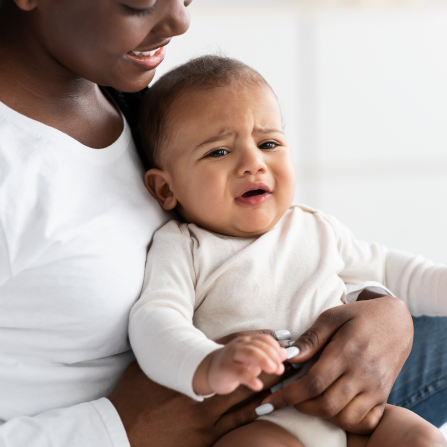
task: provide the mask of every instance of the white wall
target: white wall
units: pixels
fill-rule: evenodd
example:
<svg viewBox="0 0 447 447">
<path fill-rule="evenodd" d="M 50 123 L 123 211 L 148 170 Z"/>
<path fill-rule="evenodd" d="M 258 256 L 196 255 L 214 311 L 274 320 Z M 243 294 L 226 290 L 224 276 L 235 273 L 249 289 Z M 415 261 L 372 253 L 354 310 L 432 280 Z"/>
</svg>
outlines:
<svg viewBox="0 0 447 447">
<path fill-rule="evenodd" d="M 380 0 L 381 7 L 362 7 L 363 2 L 333 2 L 334 7 L 309 7 L 309 2 L 280 0 L 217 2 L 209 0 L 194 0 L 191 9 L 193 20 L 190 32 L 169 44 L 167 57 L 158 74 L 199 54 L 219 51 L 242 60 L 261 72 L 277 93 L 283 111 L 289 143 L 293 150 L 298 174 L 297 199 L 335 215 L 353 229 L 358 237 L 382 242 L 391 247 L 422 253 L 438 261 L 447 261 L 447 9 L 437 5 L 402 2 L 401 6 L 387 7 L 386 0 Z"/>
</svg>

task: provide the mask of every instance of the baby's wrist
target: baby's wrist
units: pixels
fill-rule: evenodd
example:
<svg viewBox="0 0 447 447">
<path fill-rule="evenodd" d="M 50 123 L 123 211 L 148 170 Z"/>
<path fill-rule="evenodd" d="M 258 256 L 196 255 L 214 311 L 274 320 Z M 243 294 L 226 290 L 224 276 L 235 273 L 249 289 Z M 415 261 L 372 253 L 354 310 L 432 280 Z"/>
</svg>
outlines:
<svg viewBox="0 0 447 447">
<path fill-rule="evenodd" d="M 193 389 L 196 394 L 200 396 L 205 396 L 213 393 L 213 391 L 209 385 L 208 378 L 210 367 L 212 360 L 215 355 L 216 351 L 214 351 L 205 357 L 198 367 L 194 375 L 193 382 Z"/>
</svg>

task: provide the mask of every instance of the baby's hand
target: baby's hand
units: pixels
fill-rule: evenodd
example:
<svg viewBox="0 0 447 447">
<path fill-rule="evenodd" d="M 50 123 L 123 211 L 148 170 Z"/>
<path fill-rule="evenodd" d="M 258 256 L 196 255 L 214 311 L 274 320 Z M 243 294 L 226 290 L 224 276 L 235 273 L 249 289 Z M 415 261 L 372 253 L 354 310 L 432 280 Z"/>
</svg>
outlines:
<svg viewBox="0 0 447 447">
<path fill-rule="evenodd" d="M 262 371 L 271 374 L 281 375 L 284 371 L 283 361 L 286 360 L 286 350 L 279 346 L 278 342 L 268 335 L 239 336 L 220 349 L 215 351 L 206 357 L 199 366 L 194 376 L 193 385 L 194 391 L 201 396 L 213 393 L 222 394 L 228 394 L 235 390 L 239 385 L 244 385 L 255 391 L 260 391 L 264 385 L 258 377 Z"/>
</svg>

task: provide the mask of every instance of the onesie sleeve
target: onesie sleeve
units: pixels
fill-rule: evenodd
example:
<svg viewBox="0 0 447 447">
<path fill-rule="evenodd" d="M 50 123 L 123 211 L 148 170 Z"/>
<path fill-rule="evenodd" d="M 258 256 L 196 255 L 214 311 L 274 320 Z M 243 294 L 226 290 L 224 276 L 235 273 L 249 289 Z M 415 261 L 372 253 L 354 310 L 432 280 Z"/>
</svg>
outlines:
<svg viewBox="0 0 447 447">
<path fill-rule="evenodd" d="M 382 284 L 393 292 L 396 296 L 404 301 L 413 316 L 427 315 L 432 316 L 447 316 L 447 266 L 443 264 L 437 264 L 419 255 L 414 255 L 403 251 L 391 250 L 377 243 L 368 243 L 356 239 L 348 228 L 343 225 L 331 216 L 324 216 L 334 230 L 339 253 L 344 263 L 344 267 L 339 274 L 345 283 L 358 284 L 365 281 L 374 281 Z"/>
<path fill-rule="evenodd" d="M 183 393 L 200 402 L 204 398 L 195 394 L 192 384 L 195 371 L 205 357 L 222 346 L 208 339 L 203 333 L 193 326 L 193 314 L 194 310 L 196 277 L 194 269 L 192 250 L 193 242 L 186 225 L 172 220 L 155 234 L 147 259 L 145 277 L 142 294 L 130 313 L 129 334 L 131 345 L 140 366 L 149 378 L 165 386 Z"/>
</svg>

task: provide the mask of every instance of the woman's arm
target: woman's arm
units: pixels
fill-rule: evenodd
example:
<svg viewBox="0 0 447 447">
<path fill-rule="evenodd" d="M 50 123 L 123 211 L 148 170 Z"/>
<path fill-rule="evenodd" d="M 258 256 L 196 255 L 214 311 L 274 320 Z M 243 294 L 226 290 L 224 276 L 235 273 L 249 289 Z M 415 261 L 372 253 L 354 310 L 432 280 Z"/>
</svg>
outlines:
<svg viewBox="0 0 447 447">
<path fill-rule="evenodd" d="M 202 402 L 195 401 L 184 395 L 159 385 L 147 378 L 136 363 L 132 363 L 129 367 L 110 397 L 122 420 L 132 447 L 208 447 L 212 445 L 226 433 L 250 422 L 257 418 L 255 409 L 266 395 L 266 391 L 256 395 L 246 387 L 240 387 L 231 394 L 223 396 L 214 396 Z M 262 375 L 262 379 L 266 389 L 278 383 L 278 376 L 270 376 Z M 250 402 L 234 411 L 225 413 L 236 405 L 253 396 Z"/>
</svg>

